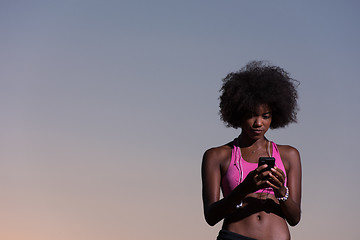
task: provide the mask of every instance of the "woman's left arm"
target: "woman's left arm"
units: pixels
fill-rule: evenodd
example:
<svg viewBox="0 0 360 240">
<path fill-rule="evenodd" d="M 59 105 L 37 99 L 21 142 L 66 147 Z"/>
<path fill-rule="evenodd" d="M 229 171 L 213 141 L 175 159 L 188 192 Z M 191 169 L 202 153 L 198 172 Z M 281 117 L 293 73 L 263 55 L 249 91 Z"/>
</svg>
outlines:
<svg viewBox="0 0 360 240">
<path fill-rule="evenodd" d="M 279 201 L 282 210 L 289 225 L 294 226 L 298 224 L 300 220 L 301 216 L 301 187 L 302 175 L 300 155 L 297 149 L 293 147 L 284 145 L 282 146 L 278 146 L 281 157 L 283 161 L 287 176 L 288 198 L 286 201 Z M 275 168 L 272 172 L 280 181 L 275 184 L 276 186 L 274 189 L 275 196 L 278 198 L 284 197 L 286 194 L 286 189 L 284 186 L 284 179 L 279 178 L 279 172 L 283 172 L 279 169 Z"/>
</svg>

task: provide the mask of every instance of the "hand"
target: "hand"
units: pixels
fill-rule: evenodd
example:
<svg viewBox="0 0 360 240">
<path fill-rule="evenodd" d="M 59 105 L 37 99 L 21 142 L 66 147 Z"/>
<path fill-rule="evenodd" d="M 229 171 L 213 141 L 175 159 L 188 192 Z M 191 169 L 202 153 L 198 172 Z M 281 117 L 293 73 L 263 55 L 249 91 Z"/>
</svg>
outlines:
<svg viewBox="0 0 360 240">
<path fill-rule="evenodd" d="M 269 177 L 268 180 L 269 186 L 273 188 L 275 196 L 278 197 L 284 197 L 286 193 L 286 189 L 284 185 L 285 183 L 285 176 L 284 172 L 280 169 L 276 167 L 273 167 L 269 173 Z"/>
<path fill-rule="evenodd" d="M 270 182 L 268 181 L 270 177 L 270 171 L 264 171 L 268 166 L 269 165 L 265 164 L 257 168 L 253 171 L 250 172 L 244 181 L 244 183 L 245 183 L 249 186 L 250 192 L 255 192 L 260 189 L 271 187 L 272 187 Z"/>
</svg>

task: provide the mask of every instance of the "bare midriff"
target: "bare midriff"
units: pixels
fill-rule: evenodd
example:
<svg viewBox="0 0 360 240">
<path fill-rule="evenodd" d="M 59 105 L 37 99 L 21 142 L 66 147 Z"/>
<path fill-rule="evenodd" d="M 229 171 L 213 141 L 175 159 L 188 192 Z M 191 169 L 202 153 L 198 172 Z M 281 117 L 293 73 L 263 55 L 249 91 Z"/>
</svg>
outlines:
<svg viewBox="0 0 360 240">
<path fill-rule="evenodd" d="M 290 240 L 290 233 L 286 221 L 282 216 L 279 204 L 274 195 L 268 195 L 266 199 L 258 194 L 250 194 L 244 201 L 243 205 L 233 214 L 224 220 L 223 229 L 249 237 L 256 239 L 273 240 Z M 264 204 L 264 206 L 260 206 L 261 211 L 259 208 L 259 204 Z M 257 198 L 261 196 L 261 199 Z"/>
</svg>

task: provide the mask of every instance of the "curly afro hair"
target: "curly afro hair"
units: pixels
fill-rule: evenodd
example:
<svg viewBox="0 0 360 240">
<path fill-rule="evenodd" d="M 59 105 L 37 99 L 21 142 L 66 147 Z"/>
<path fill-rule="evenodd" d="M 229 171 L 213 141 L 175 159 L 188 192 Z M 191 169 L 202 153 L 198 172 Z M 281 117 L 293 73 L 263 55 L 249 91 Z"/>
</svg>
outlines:
<svg viewBox="0 0 360 240">
<path fill-rule="evenodd" d="M 272 66 L 262 61 L 251 61 L 239 71 L 229 73 L 223 80 L 223 84 L 220 90 L 221 96 L 219 97 L 220 101 L 220 117 L 225 123 L 227 127 L 240 128 L 243 121 L 247 116 L 255 111 L 256 107 L 262 104 L 266 104 L 272 109 L 272 120 L 270 128 L 274 129 L 287 126 L 289 123 L 297 121 L 297 92 L 296 88 L 299 82 L 289 77 L 289 74 L 281 68 L 276 66 Z"/>
</svg>

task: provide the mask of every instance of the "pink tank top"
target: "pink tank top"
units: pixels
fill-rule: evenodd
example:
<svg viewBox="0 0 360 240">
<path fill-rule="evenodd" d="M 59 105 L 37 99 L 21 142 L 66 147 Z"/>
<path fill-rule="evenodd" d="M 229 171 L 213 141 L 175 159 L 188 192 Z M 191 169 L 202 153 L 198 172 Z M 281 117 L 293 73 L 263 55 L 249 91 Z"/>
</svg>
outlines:
<svg viewBox="0 0 360 240">
<path fill-rule="evenodd" d="M 246 177 L 249 173 L 257 168 L 258 163 L 251 163 L 246 161 L 242 158 L 241 153 L 240 147 L 234 144 L 232 150 L 231 161 L 226 173 L 222 179 L 221 186 L 224 197 L 228 195 L 232 190 L 242 182 L 243 182 Z M 275 159 L 275 166 L 279 168 L 284 172 L 285 176 L 285 187 L 287 184 L 287 177 L 286 172 L 277 147 L 275 143 L 271 142 L 272 148 L 272 155 Z M 265 189 L 261 189 L 256 192 L 266 192 L 271 194 L 275 194 L 274 193 L 272 188 Z M 237 139 L 235 139 L 234 142 L 235 143 Z"/>
</svg>

